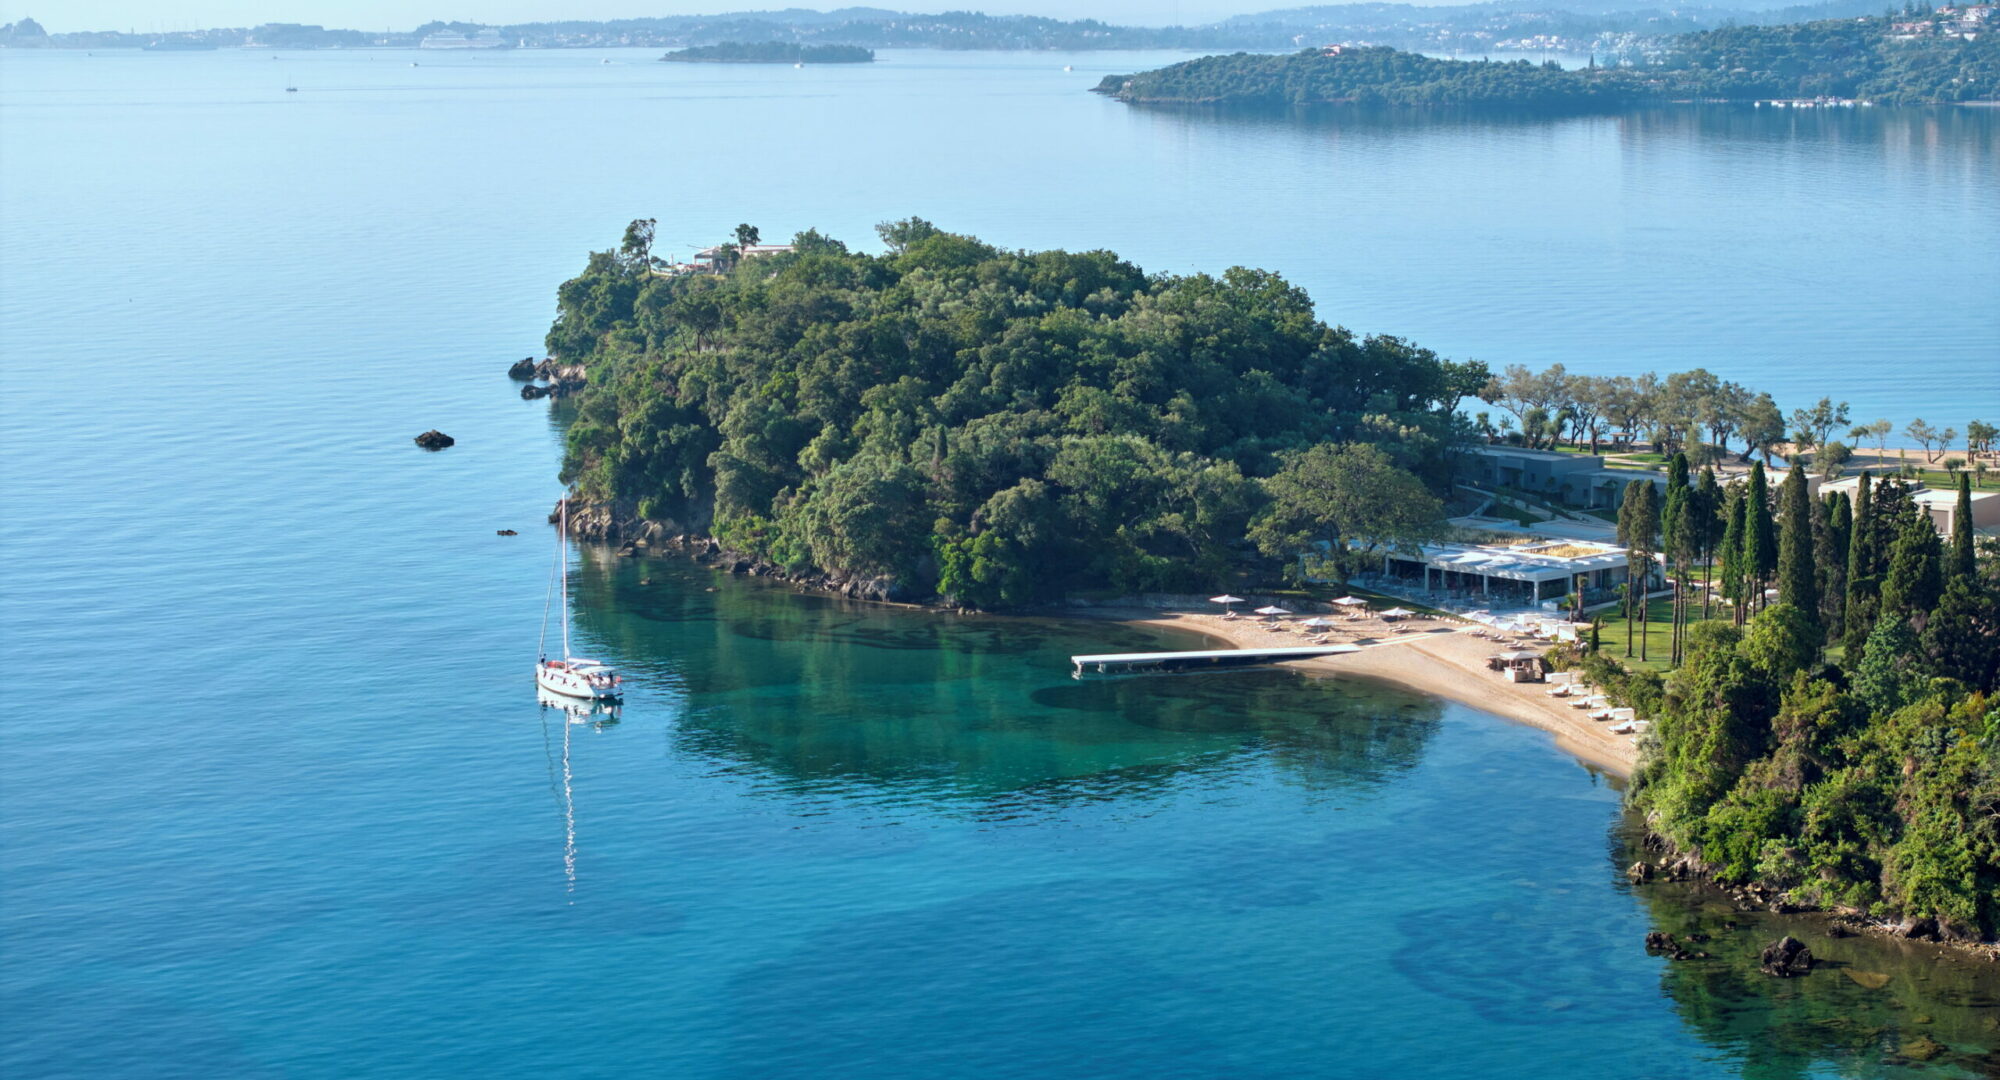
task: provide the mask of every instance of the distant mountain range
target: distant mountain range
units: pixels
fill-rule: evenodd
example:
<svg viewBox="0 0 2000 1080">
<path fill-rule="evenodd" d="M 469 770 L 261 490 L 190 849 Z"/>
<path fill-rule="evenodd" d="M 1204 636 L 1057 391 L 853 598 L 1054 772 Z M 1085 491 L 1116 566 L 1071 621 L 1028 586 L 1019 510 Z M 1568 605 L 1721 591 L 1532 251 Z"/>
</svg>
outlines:
<svg viewBox="0 0 2000 1080">
<path fill-rule="evenodd" d="M 1834 0 L 1806 6 L 1771 7 L 1765 0 L 1739 0 L 1733 6 L 1634 8 L 1629 0 L 1496 0 L 1463 6 L 1429 7 L 1398 3 L 1360 3 L 1275 10 L 1193 27 L 1134 27 L 1100 22 L 958 12 L 915 14 L 876 8 L 845 8 L 824 12 L 801 9 L 615 20 L 493 24 L 432 21 L 406 32 L 362 31 L 289 23 L 156 34 L 101 31 L 50 33 L 31 18 L 0 26 L 0 47 L 90 49 L 244 47 L 307 49 L 425 46 L 516 48 L 667 47 L 771 42 L 864 47 L 1017 50 L 1171 49 L 1190 51 L 1285 51 L 1326 44 L 1381 45 L 1434 53 L 1565 53 L 1638 58 L 1665 36 L 1736 24 L 1765 25 L 1882 13 L 1881 0 Z"/>
</svg>

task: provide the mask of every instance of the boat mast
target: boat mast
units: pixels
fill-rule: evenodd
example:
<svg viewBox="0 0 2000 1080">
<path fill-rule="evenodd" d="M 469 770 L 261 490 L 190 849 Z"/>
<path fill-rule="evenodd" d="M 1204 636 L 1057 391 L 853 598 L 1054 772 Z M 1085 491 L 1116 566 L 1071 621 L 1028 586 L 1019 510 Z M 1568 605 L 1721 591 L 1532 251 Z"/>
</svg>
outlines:
<svg viewBox="0 0 2000 1080">
<path fill-rule="evenodd" d="M 563 648 L 563 656 L 566 662 L 571 655 L 570 640 L 570 618 L 567 594 L 567 497 L 562 502 L 559 516 L 558 559 L 561 570 L 562 626 Z"/>
</svg>

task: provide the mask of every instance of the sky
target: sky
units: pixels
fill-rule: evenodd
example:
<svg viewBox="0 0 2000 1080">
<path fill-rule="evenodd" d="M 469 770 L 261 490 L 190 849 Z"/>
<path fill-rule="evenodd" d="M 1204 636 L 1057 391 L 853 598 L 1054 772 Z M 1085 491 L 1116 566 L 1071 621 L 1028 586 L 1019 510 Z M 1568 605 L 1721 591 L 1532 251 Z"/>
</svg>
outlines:
<svg viewBox="0 0 2000 1080">
<path fill-rule="evenodd" d="M 994 14 L 1030 14 L 1072 19 L 1089 17 L 1131 25 L 1195 24 L 1238 14 L 1305 5 L 1312 0 L 992 0 L 986 3 L 951 0 L 850 3 L 730 2 L 726 0 L 421 0 L 416 4 L 403 0 L 0 0 L 0 23 L 31 16 L 52 32 L 88 30 L 131 30 L 156 32 L 279 22 L 318 24 L 335 28 L 405 30 L 434 19 L 504 24 L 559 19 L 602 19 L 689 14 L 710 14 L 730 10 L 862 6 L 925 12 L 972 9 Z"/>
</svg>

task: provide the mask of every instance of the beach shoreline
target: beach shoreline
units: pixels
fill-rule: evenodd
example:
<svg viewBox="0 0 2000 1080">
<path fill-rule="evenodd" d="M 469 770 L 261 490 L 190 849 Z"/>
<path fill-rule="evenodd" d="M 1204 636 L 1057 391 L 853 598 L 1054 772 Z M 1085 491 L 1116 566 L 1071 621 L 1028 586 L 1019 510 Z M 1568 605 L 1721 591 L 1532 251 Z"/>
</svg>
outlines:
<svg viewBox="0 0 2000 1080">
<path fill-rule="evenodd" d="M 1353 628 L 1360 651 L 1276 664 L 1310 676 L 1362 678 L 1453 701 L 1550 734 L 1560 749 L 1593 767 L 1629 780 L 1638 762 L 1634 738 L 1611 733 L 1603 723 L 1590 720 L 1584 712 L 1546 694 L 1547 684 L 1509 684 L 1486 667 L 1486 659 L 1502 647 L 1466 632 L 1473 626 L 1453 619 L 1414 619 L 1422 631 L 1393 637 L 1374 619 Z M 1300 634 L 1275 634 L 1254 618 L 1227 620 L 1213 613 L 1131 607 L 1111 607 L 1064 612 L 1061 617 L 1100 620 L 1198 633 L 1225 648 L 1267 647 L 1302 643 Z"/>
</svg>

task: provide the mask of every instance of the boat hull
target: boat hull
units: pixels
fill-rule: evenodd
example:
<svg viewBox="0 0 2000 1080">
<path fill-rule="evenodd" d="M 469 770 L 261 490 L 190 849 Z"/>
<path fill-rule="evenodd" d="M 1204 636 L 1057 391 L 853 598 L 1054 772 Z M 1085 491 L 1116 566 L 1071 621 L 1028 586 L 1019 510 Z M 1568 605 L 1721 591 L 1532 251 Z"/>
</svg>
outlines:
<svg viewBox="0 0 2000 1080">
<path fill-rule="evenodd" d="M 570 672 L 539 668 L 536 677 L 538 686 L 551 692 L 578 699 L 599 700 L 611 700 L 619 697 L 619 690 L 615 687 L 593 685 L 582 677 Z"/>
</svg>

